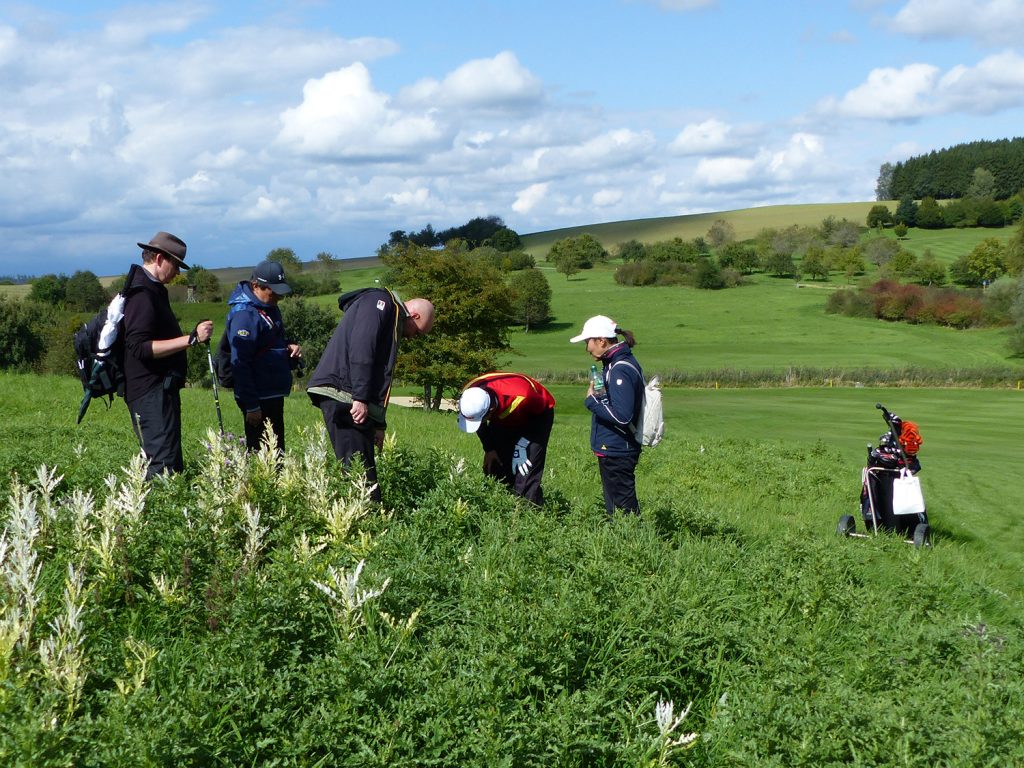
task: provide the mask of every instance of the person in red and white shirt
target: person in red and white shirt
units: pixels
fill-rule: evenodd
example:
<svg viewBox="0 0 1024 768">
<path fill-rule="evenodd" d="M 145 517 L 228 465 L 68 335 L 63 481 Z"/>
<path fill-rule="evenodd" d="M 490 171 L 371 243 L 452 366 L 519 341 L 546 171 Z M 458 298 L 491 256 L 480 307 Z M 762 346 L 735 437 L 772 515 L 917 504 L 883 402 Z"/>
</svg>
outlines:
<svg viewBox="0 0 1024 768">
<path fill-rule="evenodd" d="M 459 402 L 459 428 L 466 433 L 477 433 L 484 450 L 483 473 L 499 480 L 516 494 L 539 506 L 543 504 L 542 478 L 548 443 L 553 425 L 555 400 L 548 390 L 536 380 L 524 374 L 507 372 L 492 372 L 477 377 L 466 384 Z"/>
</svg>

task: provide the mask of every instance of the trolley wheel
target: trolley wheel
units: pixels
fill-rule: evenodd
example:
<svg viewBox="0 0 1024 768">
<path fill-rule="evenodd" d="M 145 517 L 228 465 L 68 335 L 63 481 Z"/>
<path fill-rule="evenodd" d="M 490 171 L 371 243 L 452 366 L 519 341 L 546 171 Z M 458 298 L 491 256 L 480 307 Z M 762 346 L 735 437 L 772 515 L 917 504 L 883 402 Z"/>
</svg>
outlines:
<svg viewBox="0 0 1024 768">
<path fill-rule="evenodd" d="M 848 536 L 854 532 L 855 528 L 855 523 L 853 515 L 844 515 L 839 518 L 837 529 L 837 535 L 844 536 Z"/>
<path fill-rule="evenodd" d="M 916 548 L 931 546 L 931 532 L 930 525 L 926 523 L 920 523 L 915 527 L 913 535 L 913 543 Z"/>
</svg>

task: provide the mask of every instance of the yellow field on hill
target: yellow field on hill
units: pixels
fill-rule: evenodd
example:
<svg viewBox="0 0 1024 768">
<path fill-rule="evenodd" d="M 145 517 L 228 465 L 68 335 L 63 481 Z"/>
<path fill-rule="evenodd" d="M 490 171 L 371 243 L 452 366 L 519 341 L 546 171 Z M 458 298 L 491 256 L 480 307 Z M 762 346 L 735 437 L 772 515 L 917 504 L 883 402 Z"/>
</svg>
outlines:
<svg viewBox="0 0 1024 768">
<path fill-rule="evenodd" d="M 768 206 L 728 211 L 604 223 L 545 231 L 521 236 L 526 251 L 536 258 L 543 258 L 554 242 L 561 239 L 587 233 L 597 238 L 608 251 L 613 253 L 617 244 L 633 239 L 646 243 L 652 243 L 680 237 L 686 240 L 705 235 L 715 220 L 721 219 L 731 223 L 735 230 L 737 238 L 741 240 L 753 237 L 762 229 L 768 227 L 783 228 L 791 225 L 816 226 L 830 215 L 837 220 L 847 219 L 863 226 L 870 208 L 878 201 Z M 889 201 L 890 210 L 895 210 L 897 202 Z"/>
</svg>

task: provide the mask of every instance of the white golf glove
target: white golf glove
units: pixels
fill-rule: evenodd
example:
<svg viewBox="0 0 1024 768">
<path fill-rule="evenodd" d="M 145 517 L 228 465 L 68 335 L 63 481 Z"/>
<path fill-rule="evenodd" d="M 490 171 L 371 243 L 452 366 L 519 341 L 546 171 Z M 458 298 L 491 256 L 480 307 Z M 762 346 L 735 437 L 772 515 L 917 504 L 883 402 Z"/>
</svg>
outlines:
<svg viewBox="0 0 1024 768">
<path fill-rule="evenodd" d="M 527 450 L 530 444 L 529 440 L 524 437 L 519 439 L 514 448 L 512 459 L 512 464 L 514 473 L 524 476 L 529 472 L 532 467 L 532 463 L 527 457 Z"/>
</svg>

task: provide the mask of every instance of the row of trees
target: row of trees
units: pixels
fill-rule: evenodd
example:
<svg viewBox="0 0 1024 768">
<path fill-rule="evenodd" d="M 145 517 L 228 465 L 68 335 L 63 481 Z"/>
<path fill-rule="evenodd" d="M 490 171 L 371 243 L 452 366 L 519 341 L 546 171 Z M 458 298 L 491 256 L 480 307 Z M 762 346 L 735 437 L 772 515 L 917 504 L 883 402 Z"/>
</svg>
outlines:
<svg viewBox="0 0 1024 768">
<path fill-rule="evenodd" d="M 897 231 L 898 236 L 906 235 L 906 228 L 913 227 L 932 229 L 978 227 L 997 228 L 1019 221 L 1024 213 L 1024 199 L 1019 193 L 1005 200 L 995 200 L 990 197 L 971 197 L 950 201 L 941 205 L 932 197 L 926 197 L 919 202 L 908 196 L 900 200 L 894 213 L 884 204 L 873 205 L 867 216 L 867 226 L 874 228 L 882 228 L 892 225 L 904 228 L 902 232 Z"/>
<path fill-rule="evenodd" d="M 1024 137 L 992 141 L 980 141 L 962 144 L 895 163 L 885 163 L 881 166 L 876 187 L 876 200 L 897 200 L 907 197 L 918 200 L 930 196 L 938 200 L 962 198 L 973 196 L 1006 199 L 1024 188 Z M 991 183 L 982 189 L 977 188 L 976 169 L 983 169 L 991 179 Z"/>
</svg>

